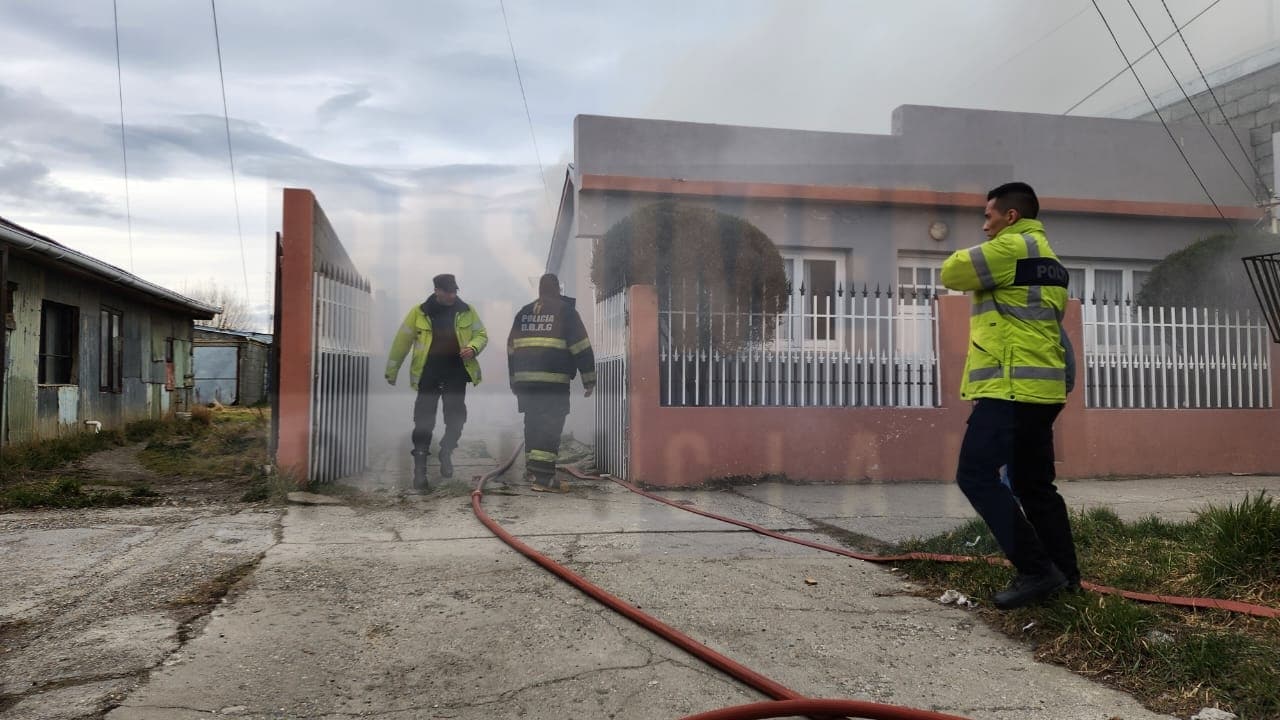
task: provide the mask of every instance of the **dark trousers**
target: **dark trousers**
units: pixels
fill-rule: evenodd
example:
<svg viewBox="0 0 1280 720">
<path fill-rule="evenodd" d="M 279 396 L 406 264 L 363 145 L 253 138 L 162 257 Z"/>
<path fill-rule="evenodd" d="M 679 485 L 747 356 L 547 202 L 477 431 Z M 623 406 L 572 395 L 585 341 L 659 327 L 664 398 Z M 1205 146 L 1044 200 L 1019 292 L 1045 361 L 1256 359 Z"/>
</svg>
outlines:
<svg viewBox="0 0 1280 720">
<path fill-rule="evenodd" d="M 561 437 L 570 406 L 568 387 L 537 391 L 524 391 L 517 395 L 519 411 L 524 414 L 524 432 L 527 470 L 538 478 L 549 478 L 554 477 Z"/>
<path fill-rule="evenodd" d="M 971 414 L 961 450 L 957 474 L 958 485 L 990 529 L 1002 550 L 1020 573 L 1044 574 L 1055 564 L 1069 579 L 1079 579 L 1079 572 L 1067 508 L 1055 485 L 1053 424 L 1063 405 L 1044 405 L 982 398 L 976 402 Z M 999 468 L 1008 465 L 1011 489 L 1000 482 Z"/>
<path fill-rule="evenodd" d="M 450 451 L 457 447 L 467 416 L 465 397 L 467 387 L 470 382 L 469 376 L 461 363 L 446 362 L 435 362 L 429 359 L 421 377 L 414 409 L 413 453 L 425 455 L 429 450 L 436 421 L 437 409 L 443 399 L 443 411 L 445 430 L 440 442 L 440 451 Z"/>
</svg>

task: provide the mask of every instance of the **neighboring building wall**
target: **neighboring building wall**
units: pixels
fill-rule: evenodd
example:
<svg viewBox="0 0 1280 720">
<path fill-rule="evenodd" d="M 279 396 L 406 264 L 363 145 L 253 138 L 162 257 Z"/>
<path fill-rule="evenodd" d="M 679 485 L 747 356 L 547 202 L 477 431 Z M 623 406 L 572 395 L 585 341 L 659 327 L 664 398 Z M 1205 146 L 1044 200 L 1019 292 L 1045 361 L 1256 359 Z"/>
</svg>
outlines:
<svg viewBox="0 0 1280 720">
<path fill-rule="evenodd" d="M 562 202 L 547 268 L 560 274 L 569 294 L 579 297 L 585 319 L 595 315 L 589 269 L 596 240 L 629 214 L 646 205 L 667 198 L 728 213 L 753 223 L 771 238 L 794 269 L 805 258 L 837 261 L 837 283 L 858 288 L 899 285 L 905 275 L 929 274 L 951 252 L 983 242 L 981 199 L 969 206 L 804 200 L 786 196 L 743 196 L 767 184 L 824 190 L 851 187 L 974 194 L 980 199 L 990 187 L 1013 179 L 1026 180 L 1064 209 L 1040 214 L 1056 252 L 1072 271 L 1073 295 L 1088 298 L 1101 288 L 1118 287 L 1126 297 L 1135 294 L 1144 272 L 1169 254 L 1223 228 L 1220 220 L 1173 216 L 1179 205 L 1208 207 L 1206 198 L 1159 126 L 1128 120 L 908 106 L 895 110 L 891 135 L 829 133 L 591 116 L 575 118 L 572 186 Z M 1220 205 L 1252 208 L 1253 201 L 1202 129 L 1182 127 L 1175 131 Z M 660 192 L 604 190 L 590 179 L 654 179 L 668 186 Z M 575 403 L 568 426 L 575 435 L 588 437 L 595 418 L 591 404 Z M 1160 203 L 1143 209 L 1146 215 L 1123 214 L 1107 203 Z M 1245 161 L 1225 128 L 1215 128 L 1216 137 L 1238 161 Z M 930 238 L 929 227 L 937 221 L 948 225 L 949 233 L 941 242 Z M 733 184 L 735 193 L 705 192 L 706 186 Z"/>
<path fill-rule="evenodd" d="M 118 428 L 134 420 L 163 417 L 173 410 L 186 408 L 193 380 L 190 358 L 193 321 L 189 316 L 157 308 L 133 293 L 126 294 L 108 285 L 11 255 L 8 280 L 16 285 L 14 308 L 16 327 L 10 340 L 10 365 L 6 380 L 6 442 L 25 442 L 83 430 L 85 421 L 100 421 L 104 428 Z M 77 337 L 70 385 L 39 384 L 42 306 L 46 300 L 78 308 Z M 101 391 L 100 312 L 105 307 L 122 315 L 121 387 L 118 392 Z M 173 392 L 167 390 L 166 340 L 173 339 Z"/>
<path fill-rule="evenodd" d="M 263 402 L 267 398 L 268 384 L 267 376 L 270 346 L 253 339 L 227 333 L 206 331 L 196 328 L 195 333 L 196 382 L 195 397 L 198 403 L 216 402 L 249 406 Z"/>
<path fill-rule="evenodd" d="M 1194 90 L 1187 86 L 1188 93 L 1193 92 L 1190 103 L 1177 92 L 1160 96 L 1156 101 L 1166 122 L 1178 124 L 1180 133 L 1203 132 L 1196 111 L 1209 123 L 1223 127 L 1228 120 L 1239 135 L 1239 140 L 1250 152 L 1250 161 L 1266 181 L 1268 197 L 1274 195 L 1275 184 L 1273 154 L 1273 135 L 1280 131 L 1280 62 L 1253 71 L 1245 64 L 1228 68 L 1208 76 L 1214 87 L 1213 95 L 1203 89 L 1203 82 L 1196 81 Z M 1240 171 L 1251 184 L 1256 186 L 1256 178 L 1246 165 L 1240 165 Z M 1155 121 L 1157 117 L 1155 112 L 1143 112 L 1138 119 Z M 1223 144 L 1238 154 L 1235 138 Z M 1208 161 L 1224 167 L 1226 161 L 1219 157 Z M 1212 95 L 1223 105 L 1220 111 Z M 1238 178 L 1235 186 L 1241 187 Z"/>
<path fill-rule="evenodd" d="M 249 340 L 241 346 L 240 361 L 239 403 L 244 406 L 252 406 L 263 402 L 267 397 L 267 372 L 269 356 L 269 345 Z"/>
</svg>

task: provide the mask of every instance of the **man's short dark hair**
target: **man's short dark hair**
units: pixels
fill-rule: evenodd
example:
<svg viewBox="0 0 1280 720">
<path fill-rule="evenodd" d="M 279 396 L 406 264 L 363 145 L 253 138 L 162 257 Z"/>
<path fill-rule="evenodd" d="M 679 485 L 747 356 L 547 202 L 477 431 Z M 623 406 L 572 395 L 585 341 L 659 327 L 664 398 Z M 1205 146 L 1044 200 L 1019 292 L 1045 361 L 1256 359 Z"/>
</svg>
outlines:
<svg viewBox="0 0 1280 720">
<path fill-rule="evenodd" d="M 1034 219 L 1038 216 L 1039 208 L 1039 202 L 1035 191 L 1029 184 L 1022 182 L 1013 182 L 1004 184 L 993 189 L 987 194 L 987 200 L 996 200 L 995 207 L 1003 213 L 1011 209 L 1017 211 L 1022 218 Z"/>
</svg>

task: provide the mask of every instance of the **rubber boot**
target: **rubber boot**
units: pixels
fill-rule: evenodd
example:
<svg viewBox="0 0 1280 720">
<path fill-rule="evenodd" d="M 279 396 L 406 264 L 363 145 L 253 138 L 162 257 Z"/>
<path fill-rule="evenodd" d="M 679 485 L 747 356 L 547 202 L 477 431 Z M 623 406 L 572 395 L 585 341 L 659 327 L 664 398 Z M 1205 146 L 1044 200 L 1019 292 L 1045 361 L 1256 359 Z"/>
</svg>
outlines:
<svg viewBox="0 0 1280 720">
<path fill-rule="evenodd" d="M 429 489 L 427 478 L 427 453 L 423 452 L 416 451 L 412 452 L 414 462 L 412 485 L 412 490 L 419 492 L 427 492 Z"/>
<path fill-rule="evenodd" d="M 452 461 L 452 449 L 446 449 L 442 448 L 440 451 L 440 473 L 442 478 L 453 478 L 454 468 Z"/>
</svg>

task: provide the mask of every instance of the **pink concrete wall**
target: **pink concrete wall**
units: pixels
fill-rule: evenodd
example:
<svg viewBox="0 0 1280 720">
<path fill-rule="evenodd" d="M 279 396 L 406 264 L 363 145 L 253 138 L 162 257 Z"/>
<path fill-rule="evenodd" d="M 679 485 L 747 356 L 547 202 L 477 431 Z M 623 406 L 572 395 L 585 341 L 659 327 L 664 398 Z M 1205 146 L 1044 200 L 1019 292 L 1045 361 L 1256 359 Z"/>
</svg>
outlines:
<svg viewBox="0 0 1280 720">
<path fill-rule="evenodd" d="M 970 405 L 957 395 L 968 341 L 969 298 L 953 296 L 939 298 L 939 355 L 942 389 L 942 408 L 686 408 L 661 406 L 657 338 L 658 301 L 653 287 L 637 286 L 630 289 L 629 387 L 630 417 L 630 479 L 657 486 L 687 486 L 722 477 L 782 474 L 797 480 L 828 482 L 864 480 L 895 481 L 952 479 Z M 1280 417 L 1278 410 L 1085 410 L 1083 387 L 1073 394 L 1057 424 L 1060 477 L 1092 477 L 1110 475 L 1167 475 L 1280 471 L 1280 449 L 1275 449 Z M 1077 352 L 1077 366 L 1083 368 L 1080 304 L 1072 302 L 1065 320 Z M 1280 382 L 1280 372 L 1273 353 L 1273 382 Z"/>
</svg>

